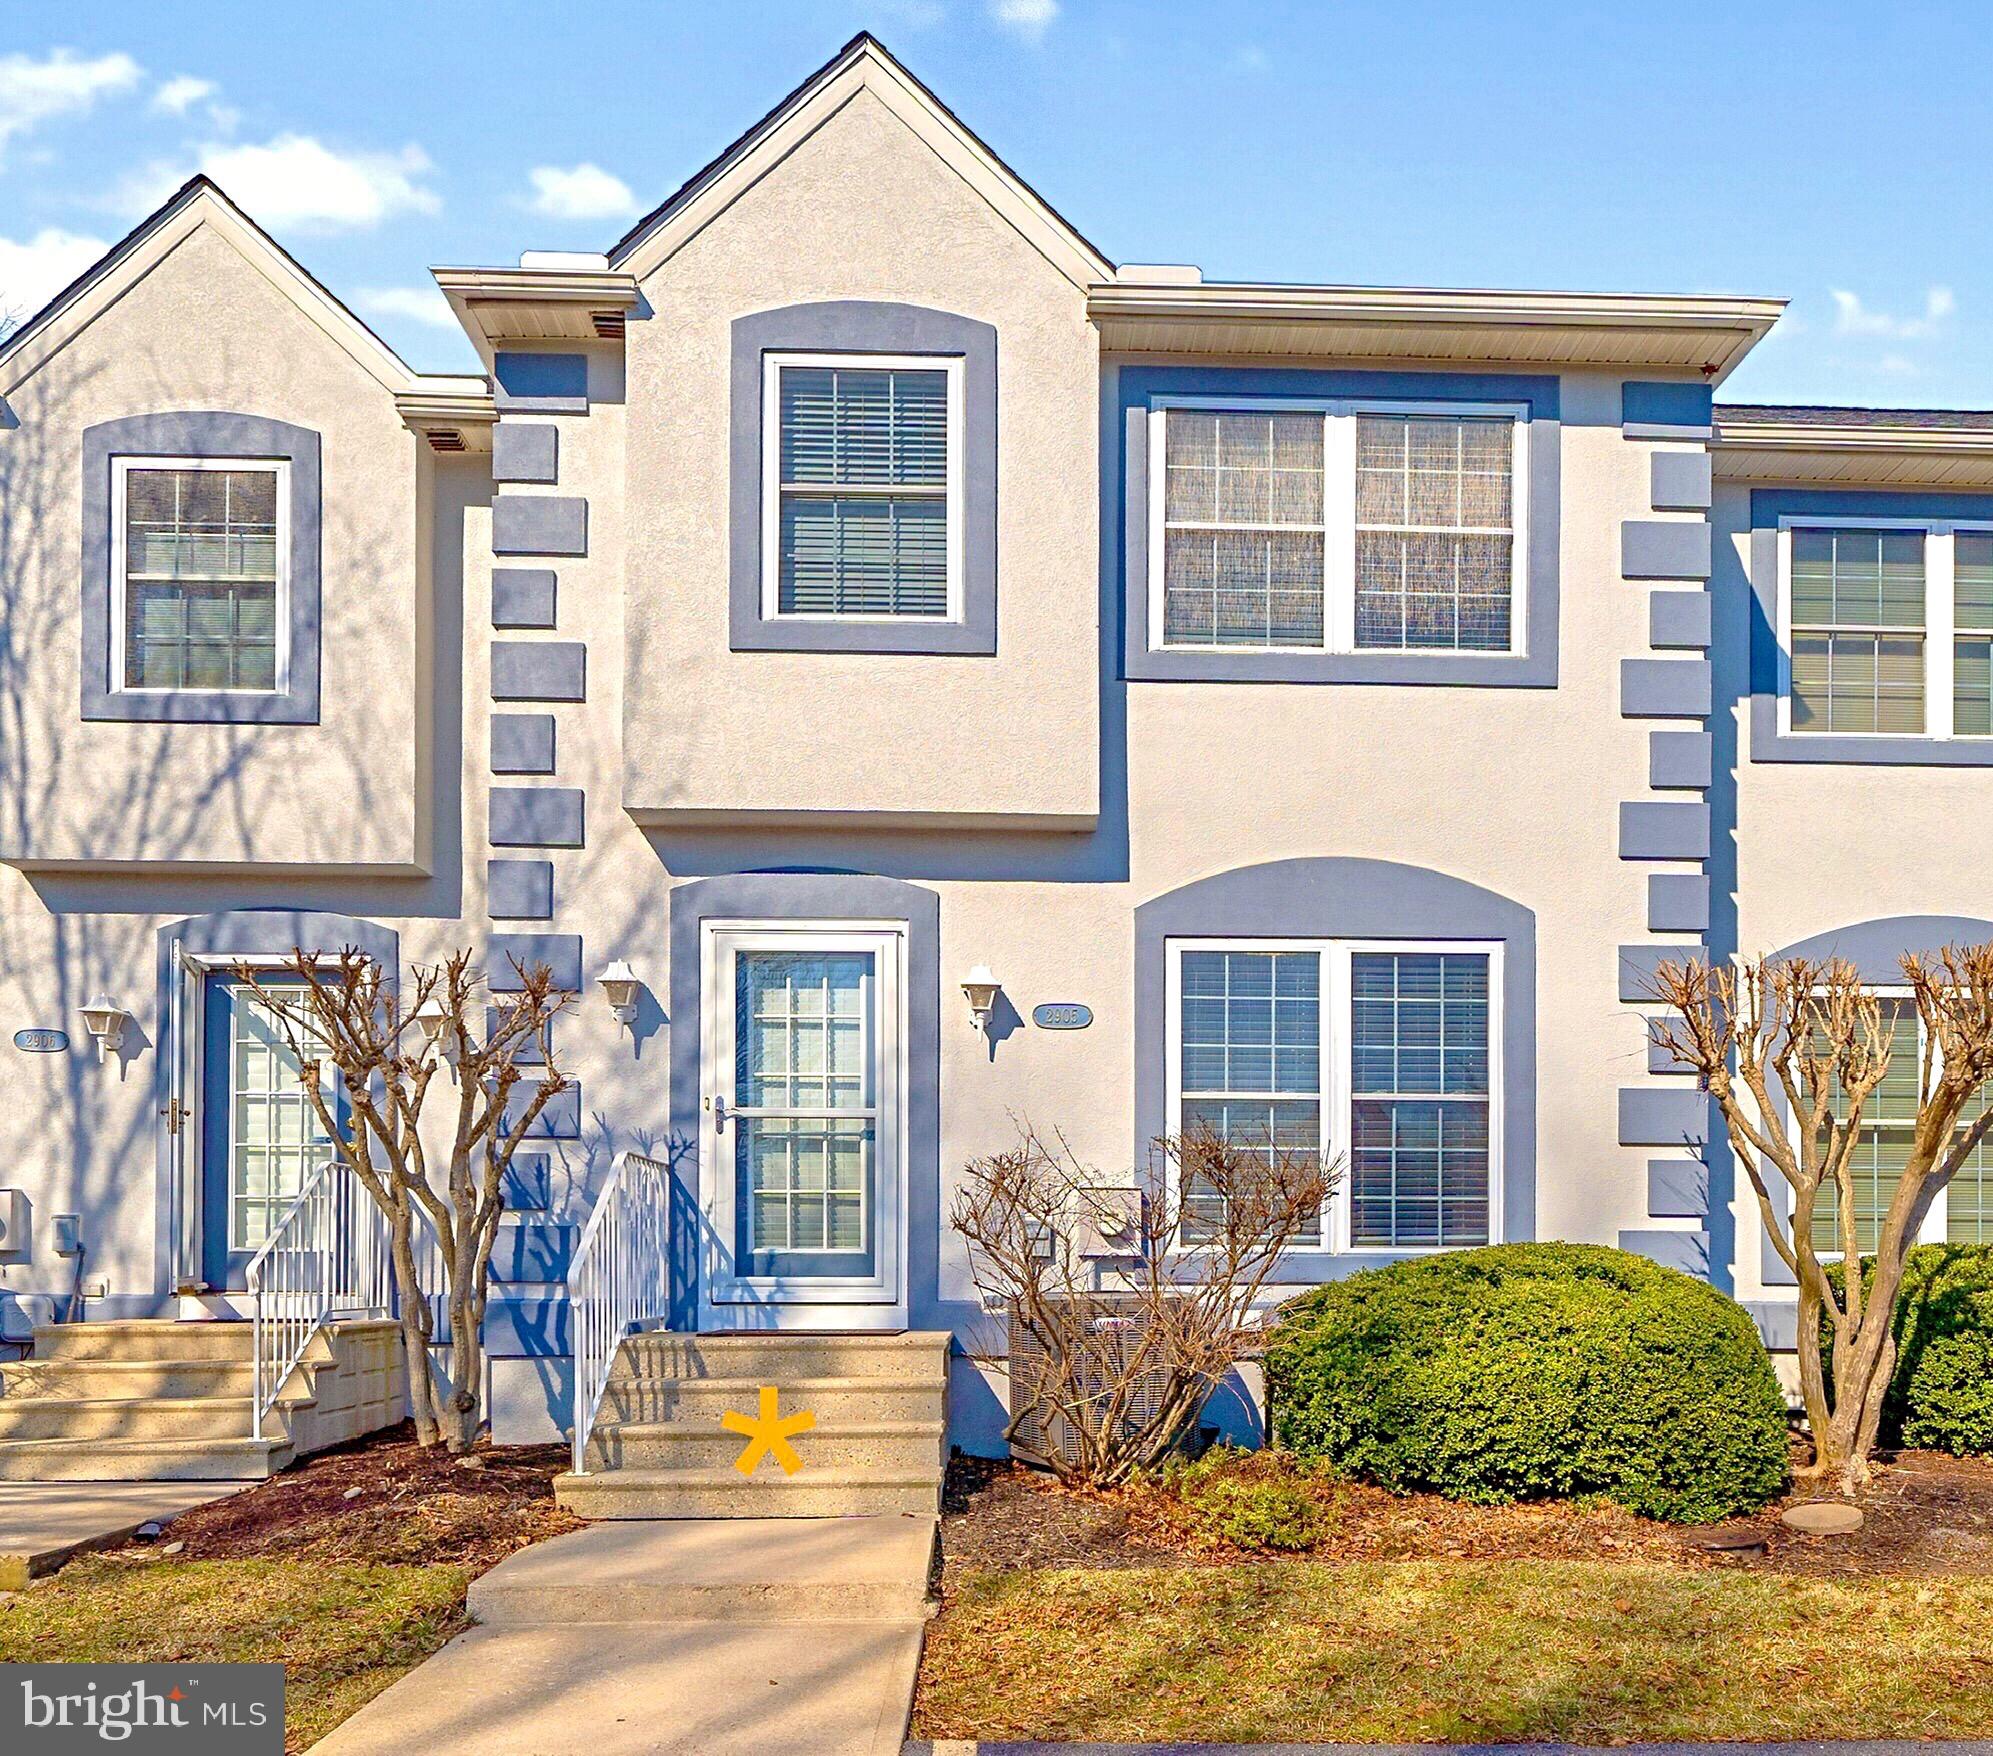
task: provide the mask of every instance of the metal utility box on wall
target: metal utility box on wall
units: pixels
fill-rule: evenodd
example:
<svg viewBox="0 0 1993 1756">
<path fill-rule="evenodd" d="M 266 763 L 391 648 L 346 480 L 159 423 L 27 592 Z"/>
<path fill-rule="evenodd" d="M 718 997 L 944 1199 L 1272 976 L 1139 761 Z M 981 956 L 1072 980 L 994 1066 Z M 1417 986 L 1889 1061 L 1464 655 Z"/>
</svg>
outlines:
<svg viewBox="0 0 1993 1756">
<path fill-rule="evenodd" d="M 26 1257 L 30 1250 L 30 1210 L 26 1190 L 18 1188 L 0 1188 L 0 1257 Z"/>
</svg>

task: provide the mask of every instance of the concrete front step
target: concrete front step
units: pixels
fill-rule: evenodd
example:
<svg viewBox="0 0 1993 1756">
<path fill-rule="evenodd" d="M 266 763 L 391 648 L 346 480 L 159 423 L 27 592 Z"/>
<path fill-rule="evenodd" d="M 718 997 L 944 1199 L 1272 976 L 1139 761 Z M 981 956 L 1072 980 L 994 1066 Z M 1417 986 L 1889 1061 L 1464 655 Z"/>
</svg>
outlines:
<svg viewBox="0 0 1993 1756">
<path fill-rule="evenodd" d="M 250 1403 L 248 1398 L 114 1399 L 0 1397 L 0 1441 L 64 1439 L 92 1440 L 111 1439 L 154 1440 L 193 1439 L 231 1440 L 249 1436 Z M 264 1436 L 279 1436 L 269 1426 Z"/>
<path fill-rule="evenodd" d="M 0 1441 L 0 1481 L 262 1480 L 289 1464 L 294 1450 L 288 1441 L 245 1439 L 141 1440 L 44 1439 Z"/>
<path fill-rule="evenodd" d="M 798 1332 L 693 1335 L 673 1332 L 652 1332 L 625 1338 L 612 1368 L 612 1381 L 748 1379 L 764 1384 L 816 1378 L 930 1378 L 944 1374 L 951 1337 L 945 1332 L 870 1333 Z"/>
<path fill-rule="evenodd" d="M 705 1470 L 646 1470 L 623 1468 L 585 1475 L 562 1474 L 555 1479 L 557 1503 L 580 1516 L 593 1519 L 768 1518 L 794 1519 L 880 1514 L 939 1515 L 942 1476 L 938 1467 L 909 1471 L 806 1469 L 789 1478 L 765 1461 L 755 1477 L 744 1477 L 731 1467 Z"/>
<path fill-rule="evenodd" d="M 33 1357 L 0 1365 L 0 1398 L 22 1397 L 95 1400 L 182 1399 L 225 1397 L 248 1399 L 254 1392 L 254 1366 L 246 1362 L 202 1360 L 143 1360 L 135 1361 Z"/>
<path fill-rule="evenodd" d="M 863 1422 L 946 1419 L 946 1376 L 897 1378 L 865 1377 L 784 1377 L 778 1383 L 783 1409 L 810 1408 L 824 1425 Z M 627 1424 L 687 1420 L 715 1421 L 728 1409 L 754 1413 L 760 1388 L 772 1381 L 767 1376 L 738 1378 L 626 1379 L 612 1381 L 606 1389 L 599 1420 Z"/>
<path fill-rule="evenodd" d="M 60 1324 L 36 1328 L 32 1357 L 37 1361 L 184 1362 L 211 1361 L 252 1362 L 253 1326 L 245 1321 L 132 1320 Z"/>
<path fill-rule="evenodd" d="M 489 1626 L 714 1622 L 921 1622 L 937 1524 L 933 1517 L 684 1520 L 599 1525 L 523 1549 L 471 1584 L 467 1609 L 474 1620 Z"/>
<path fill-rule="evenodd" d="M 945 1461 L 943 1420 L 820 1424 L 790 1440 L 804 1464 L 803 1475 L 820 1470 L 898 1473 L 941 1470 Z M 664 1423 L 617 1423 L 597 1427 L 590 1441 L 591 1468 L 714 1471 L 732 1466 L 749 1440 L 714 1421 L 681 1420 Z M 764 1458 L 756 1473 L 779 1471 L 779 1465 Z M 801 1400 L 784 1406 L 791 1414 L 809 1405 Z"/>
</svg>

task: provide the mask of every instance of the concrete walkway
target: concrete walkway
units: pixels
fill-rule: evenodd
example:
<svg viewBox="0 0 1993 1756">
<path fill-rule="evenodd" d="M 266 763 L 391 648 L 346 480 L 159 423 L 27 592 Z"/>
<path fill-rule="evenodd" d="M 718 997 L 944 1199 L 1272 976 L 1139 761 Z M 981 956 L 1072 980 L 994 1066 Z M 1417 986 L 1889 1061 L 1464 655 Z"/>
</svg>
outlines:
<svg viewBox="0 0 1993 1756">
<path fill-rule="evenodd" d="M 88 1481 L 82 1482 L 0 1483 L 0 1590 L 23 1590 L 31 1579 L 54 1570 L 74 1554 L 118 1544 L 147 1522 L 165 1523 L 182 1513 L 234 1493 L 247 1484 L 200 1481 Z"/>
<path fill-rule="evenodd" d="M 326 1756 L 588 1756 L 899 1756 L 918 1668 L 936 1523 L 932 1517 L 875 1516 L 833 1519 L 619 1521 L 597 1525 L 519 1552 L 472 1584 L 469 1607 L 479 1624 L 401 1679 L 314 1748 Z"/>
</svg>

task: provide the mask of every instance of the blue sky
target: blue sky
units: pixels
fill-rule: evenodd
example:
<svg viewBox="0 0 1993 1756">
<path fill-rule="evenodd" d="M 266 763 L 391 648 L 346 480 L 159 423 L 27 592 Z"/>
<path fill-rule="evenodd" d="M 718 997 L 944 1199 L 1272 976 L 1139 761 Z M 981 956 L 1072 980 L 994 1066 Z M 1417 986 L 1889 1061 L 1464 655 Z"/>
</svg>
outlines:
<svg viewBox="0 0 1993 1756">
<path fill-rule="evenodd" d="M 205 168 L 419 368 L 470 368 L 469 345 L 438 322 L 430 264 L 514 262 L 521 247 L 600 249 L 862 27 L 872 29 L 1110 258 L 1198 262 L 1212 278 L 1781 294 L 1795 302 L 1786 322 L 1725 385 L 1727 398 L 1993 407 L 1993 231 L 1984 223 L 1993 7 L 1855 4 L 1498 5 L 1416 1 L 1138 5 L 1134 0 L 805 0 L 600 6 L 418 0 L 275 8 L 226 0 L 99 0 L 91 6 L 7 0 L 0 42 L 0 309 L 30 310 L 195 168 Z"/>
</svg>

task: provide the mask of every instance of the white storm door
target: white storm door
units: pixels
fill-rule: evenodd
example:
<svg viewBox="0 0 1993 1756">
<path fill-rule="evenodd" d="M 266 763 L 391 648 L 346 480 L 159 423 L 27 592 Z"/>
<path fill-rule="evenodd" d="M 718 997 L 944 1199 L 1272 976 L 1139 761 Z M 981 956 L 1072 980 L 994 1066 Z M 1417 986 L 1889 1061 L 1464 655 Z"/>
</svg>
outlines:
<svg viewBox="0 0 1993 1756">
<path fill-rule="evenodd" d="M 904 932 L 891 929 L 707 924 L 704 947 L 702 1045 L 702 1192 L 710 1223 L 709 1298 L 715 1304 L 877 1305 L 899 1302 L 901 1287 L 905 1085 Z"/>
</svg>

